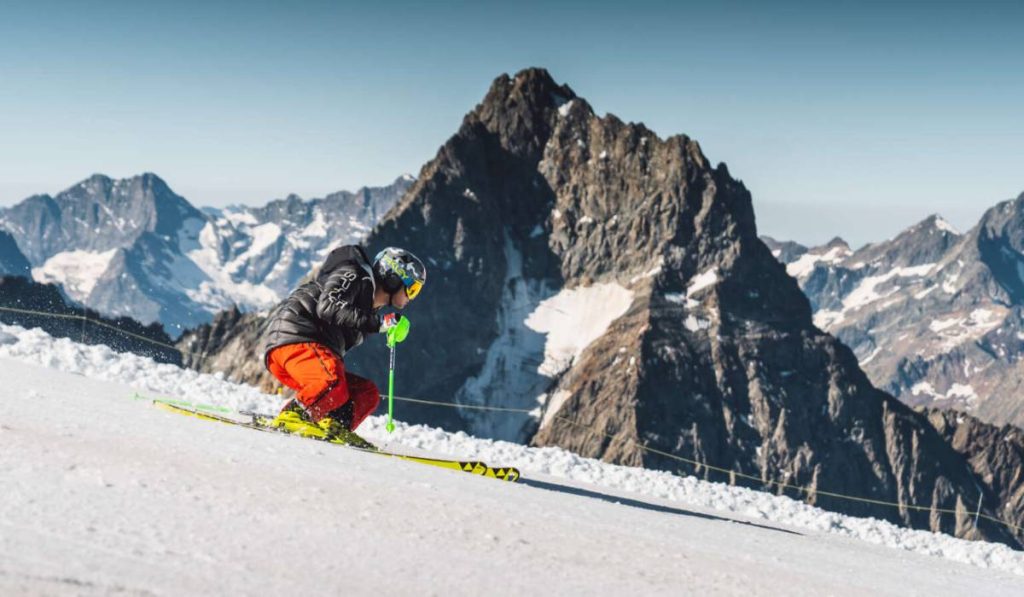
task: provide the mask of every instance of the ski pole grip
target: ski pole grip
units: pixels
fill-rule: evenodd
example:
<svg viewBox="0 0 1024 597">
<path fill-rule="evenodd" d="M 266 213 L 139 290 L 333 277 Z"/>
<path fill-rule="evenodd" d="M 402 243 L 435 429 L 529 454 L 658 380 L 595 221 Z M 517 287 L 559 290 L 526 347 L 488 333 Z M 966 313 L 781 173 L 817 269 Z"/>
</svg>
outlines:
<svg viewBox="0 0 1024 597">
<path fill-rule="evenodd" d="M 408 318 L 404 316 L 399 316 L 398 322 L 394 326 L 387 330 L 387 345 L 391 347 L 404 341 L 408 335 L 410 327 L 410 323 Z"/>
</svg>

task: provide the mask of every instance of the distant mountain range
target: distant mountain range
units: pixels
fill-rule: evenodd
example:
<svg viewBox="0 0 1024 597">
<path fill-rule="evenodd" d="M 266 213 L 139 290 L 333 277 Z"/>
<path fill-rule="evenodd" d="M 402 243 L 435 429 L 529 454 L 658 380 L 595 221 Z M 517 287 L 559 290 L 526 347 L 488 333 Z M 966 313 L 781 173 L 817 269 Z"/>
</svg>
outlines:
<svg viewBox="0 0 1024 597">
<path fill-rule="evenodd" d="M 887 241 L 852 250 L 839 238 L 823 246 L 810 248 L 763 238 L 798 282 L 812 305 L 816 325 L 835 335 L 854 350 L 861 366 L 875 384 L 909 404 L 959 409 L 991 423 L 1024 426 L 1024 237 L 1024 193 L 1015 200 L 1003 201 L 987 211 L 976 226 L 961 235 L 939 216 L 932 216 Z"/>
<path fill-rule="evenodd" d="M 0 273 L 25 274 L 27 265 L 35 281 L 58 284 L 69 299 L 107 315 L 131 317 L 142 322 L 160 322 L 171 335 L 211 320 L 214 313 L 236 306 L 246 310 L 264 309 L 275 304 L 336 244 L 358 241 L 394 205 L 415 179 L 404 175 L 388 186 L 332 194 L 320 199 L 304 200 L 294 195 L 262 206 L 198 210 L 157 176 L 149 173 L 119 181 L 97 174 L 54 196 L 35 195 L 10 208 L 0 209 Z"/>
<path fill-rule="evenodd" d="M 778 490 L 781 482 L 818 506 L 974 538 L 986 537 L 1020 546 L 1024 534 L 970 515 L 981 496 L 983 509 L 1016 524 L 1024 523 L 1024 482 L 1017 431 L 917 412 L 871 384 L 849 348 L 814 325 L 812 305 L 757 235 L 751 195 L 722 162 L 714 166 L 696 141 L 683 135 L 662 138 L 642 125 L 596 114 L 586 100 L 539 68 L 497 77 L 485 97 L 420 172 L 417 182 L 366 238 L 371 252 L 389 244 L 410 248 L 428 263 L 428 282 L 408 311 L 413 331 L 400 349 L 396 381 L 400 393 L 465 408 L 401 402 L 400 419 L 464 429 L 480 436 L 564 447 L 584 456 Z M 265 317 L 232 311 L 186 335 L 179 344 L 200 357 L 188 364 L 271 386 L 255 354 Z M 387 379 L 387 351 L 378 337 L 345 356 L 346 366 L 381 382 Z M 836 242 L 827 258 L 838 259 L 849 249 Z M 900 267 L 922 266 L 916 254 Z M 885 506 L 882 502 L 917 505 L 921 509 Z M 867 498 L 860 501 L 837 498 L 836 493 Z"/>
</svg>

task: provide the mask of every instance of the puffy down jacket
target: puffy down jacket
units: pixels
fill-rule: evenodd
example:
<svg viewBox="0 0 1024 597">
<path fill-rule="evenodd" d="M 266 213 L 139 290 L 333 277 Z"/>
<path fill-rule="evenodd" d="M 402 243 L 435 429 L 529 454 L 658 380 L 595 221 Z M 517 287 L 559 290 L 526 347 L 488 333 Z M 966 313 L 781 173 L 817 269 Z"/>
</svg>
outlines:
<svg viewBox="0 0 1024 597">
<path fill-rule="evenodd" d="M 365 335 L 378 332 L 381 324 L 379 312 L 372 306 L 375 287 L 371 264 L 363 248 L 355 245 L 341 246 L 330 253 L 316 279 L 299 287 L 272 313 L 264 334 L 262 343 L 264 364 L 271 349 L 288 344 L 314 342 L 326 345 L 340 357 L 363 341 Z"/>
</svg>

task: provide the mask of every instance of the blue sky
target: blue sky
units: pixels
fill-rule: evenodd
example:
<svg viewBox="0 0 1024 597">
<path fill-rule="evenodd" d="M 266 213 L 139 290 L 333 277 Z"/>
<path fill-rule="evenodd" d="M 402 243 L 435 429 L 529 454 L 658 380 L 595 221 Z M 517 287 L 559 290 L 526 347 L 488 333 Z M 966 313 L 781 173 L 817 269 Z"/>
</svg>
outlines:
<svg viewBox="0 0 1024 597">
<path fill-rule="evenodd" d="M 751 189 L 761 232 L 814 244 L 840 234 L 855 244 L 882 239 L 936 211 L 966 229 L 986 207 L 1024 191 L 1024 2 L 700 2 L 321 2 L 168 2 L 156 7 L 138 2 L 43 2 L 4 3 L 0 9 L 0 205 L 9 205 L 35 192 L 54 193 L 97 171 L 119 178 L 152 170 L 196 205 L 257 204 L 294 192 L 306 197 L 385 183 L 405 172 L 416 173 L 482 97 L 495 75 L 543 65 L 601 112 L 646 124 L 663 136 L 684 132 L 698 140 L 711 160 L 724 162 Z"/>
</svg>

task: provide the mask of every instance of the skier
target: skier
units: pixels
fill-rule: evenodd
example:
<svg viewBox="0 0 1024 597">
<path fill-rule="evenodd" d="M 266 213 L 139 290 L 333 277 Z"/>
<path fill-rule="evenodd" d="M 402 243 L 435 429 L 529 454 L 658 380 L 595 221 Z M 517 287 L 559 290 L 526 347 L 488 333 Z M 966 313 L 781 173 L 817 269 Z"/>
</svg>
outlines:
<svg viewBox="0 0 1024 597">
<path fill-rule="evenodd" d="M 296 392 L 297 400 L 290 400 L 273 421 L 274 425 L 304 435 L 336 440 L 366 448 L 374 447 L 353 432 L 378 406 L 380 397 L 377 386 L 371 381 L 346 371 L 343 356 L 362 342 L 366 334 L 383 333 L 400 343 L 408 333 L 409 320 L 398 313 L 380 314 L 381 307 L 389 306 L 402 311 L 420 292 L 427 276 L 422 262 L 406 250 L 389 247 L 380 252 L 371 264 L 363 247 L 351 245 L 337 248 L 330 253 L 315 280 L 298 287 L 268 321 L 263 340 L 265 366 L 276 379 Z"/>
</svg>

